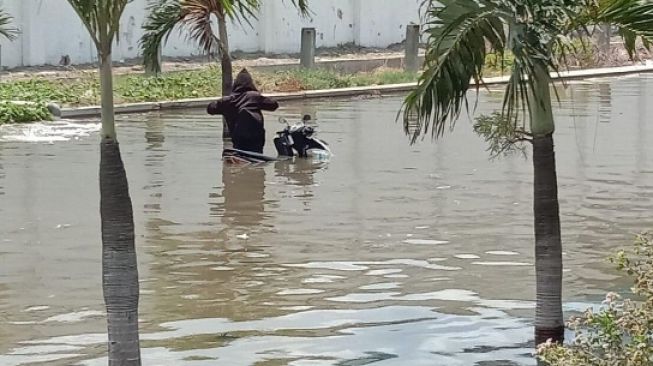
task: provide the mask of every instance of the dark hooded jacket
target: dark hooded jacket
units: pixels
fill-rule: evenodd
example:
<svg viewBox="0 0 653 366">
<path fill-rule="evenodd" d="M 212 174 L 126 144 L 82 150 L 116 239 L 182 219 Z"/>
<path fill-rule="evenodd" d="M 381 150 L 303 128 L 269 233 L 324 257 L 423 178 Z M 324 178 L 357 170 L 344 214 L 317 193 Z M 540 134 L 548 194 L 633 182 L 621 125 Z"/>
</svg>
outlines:
<svg viewBox="0 0 653 366">
<path fill-rule="evenodd" d="M 277 102 L 269 98 L 262 96 L 255 86 L 252 78 L 248 71 L 244 69 L 238 74 L 233 86 L 232 94 L 209 104 L 207 112 L 212 115 L 222 115 L 224 116 L 230 132 L 234 146 L 237 149 L 262 153 L 265 140 L 264 118 L 261 110 L 271 111 L 275 111 L 279 106 Z"/>
</svg>

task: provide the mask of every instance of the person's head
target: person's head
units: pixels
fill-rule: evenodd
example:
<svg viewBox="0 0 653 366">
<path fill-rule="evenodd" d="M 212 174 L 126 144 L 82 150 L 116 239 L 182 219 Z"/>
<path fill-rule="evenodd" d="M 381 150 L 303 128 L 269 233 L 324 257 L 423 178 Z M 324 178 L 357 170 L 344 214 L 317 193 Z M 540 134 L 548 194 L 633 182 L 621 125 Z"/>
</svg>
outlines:
<svg viewBox="0 0 653 366">
<path fill-rule="evenodd" d="M 234 82 L 233 87 L 233 93 L 243 93 L 249 91 L 257 91 L 257 89 L 250 73 L 244 67 L 238 74 Z"/>
</svg>

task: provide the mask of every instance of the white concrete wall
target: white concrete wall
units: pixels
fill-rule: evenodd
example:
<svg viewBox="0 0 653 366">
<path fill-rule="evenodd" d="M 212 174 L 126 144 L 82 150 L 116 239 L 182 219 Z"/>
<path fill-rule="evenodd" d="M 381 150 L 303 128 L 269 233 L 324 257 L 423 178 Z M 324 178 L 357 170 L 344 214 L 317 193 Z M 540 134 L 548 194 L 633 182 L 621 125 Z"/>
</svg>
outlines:
<svg viewBox="0 0 653 366">
<path fill-rule="evenodd" d="M 300 45 L 300 31 L 302 27 L 315 27 L 317 31 L 317 47 L 331 47 L 352 42 L 365 47 L 383 47 L 402 41 L 405 36 L 405 25 L 419 20 L 418 7 L 421 0 L 313 0 L 311 4 L 313 15 L 310 19 L 302 19 L 288 1 L 276 0 L 265 0 L 258 20 L 252 20 L 253 29 L 247 25 L 230 24 L 230 45 L 233 50 L 240 50 L 248 52 L 261 51 L 268 53 L 285 53 L 298 52 Z M 94 47 L 85 29 L 66 0 L 0 0 L 0 5 L 15 18 L 15 24 L 22 30 L 19 38 L 12 42 L 0 39 L 1 54 L 0 65 L 8 67 L 58 64 L 63 55 L 68 55 L 74 64 L 94 62 L 96 58 Z M 127 7 L 121 21 L 120 39 L 114 50 L 114 60 L 139 57 L 138 41 L 143 34 L 141 27 L 146 15 L 146 0 L 136 0 Z M 164 56 L 189 56 L 202 54 L 193 41 L 187 40 L 186 33 L 174 31 L 163 50 Z"/>
<path fill-rule="evenodd" d="M 368 47 L 386 47 L 392 44 L 401 42 L 405 39 L 406 33 L 406 25 L 412 23 L 419 24 L 419 7 L 423 0 L 354 0 L 357 8 L 355 8 L 359 22 L 357 26 L 354 40 L 356 44 L 362 45 Z"/>
<path fill-rule="evenodd" d="M 316 28 L 316 41 L 317 47 L 331 47 L 354 42 L 354 25 L 356 21 L 353 3 L 360 0 L 313 0 L 310 4 L 313 15 L 309 18 L 303 18 L 292 6 L 289 1 L 283 2 L 279 0 L 266 0 L 262 9 L 261 20 L 263 26 L 260 30 L 263 36 L 260 50 L 267 53 L 294 53 L 299 52 L 301 36 L 301 28 L 306 27 Z"/>
</svg>

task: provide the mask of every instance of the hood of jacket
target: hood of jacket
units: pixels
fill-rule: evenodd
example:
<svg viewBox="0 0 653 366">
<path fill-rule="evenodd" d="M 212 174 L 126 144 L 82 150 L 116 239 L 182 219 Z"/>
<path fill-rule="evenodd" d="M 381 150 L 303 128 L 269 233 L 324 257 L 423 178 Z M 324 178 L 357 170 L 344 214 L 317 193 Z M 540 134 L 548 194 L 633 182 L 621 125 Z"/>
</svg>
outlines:
<svg viewBox="0 0 653 366">
<path fill-rule="evenodd" d="M 251 75 L 246 69 L 239 72 L 233 85 L 233 93 L 239 94 L 240 93 L 244 93 L 250 91 L 258 91 Z"/>
</svg>

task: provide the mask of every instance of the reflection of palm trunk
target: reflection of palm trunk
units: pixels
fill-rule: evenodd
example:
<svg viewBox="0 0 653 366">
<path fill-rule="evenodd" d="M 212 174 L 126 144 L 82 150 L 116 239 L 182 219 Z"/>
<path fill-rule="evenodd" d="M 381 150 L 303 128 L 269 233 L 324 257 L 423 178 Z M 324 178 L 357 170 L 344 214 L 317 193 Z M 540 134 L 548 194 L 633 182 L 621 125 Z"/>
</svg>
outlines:
<svg viewBox="0 0 653 366">
<path fill-rule="evenodd" d="M 647 135 L 647 129 L 646 129 L 649 118 L 647 111 L 647 92 L 646 87 L 647 83 L 646 79 L 640 79 L 638 84 L 639 86 L 638 108 L 639 106 L 638 123 L 636 131 L 636 164 L 635 166 L 637 174 L 637 178 L 641 177 L 641 175 L 646 168 L 647 156 L 646 157 Z"/>
<path fill-rule="evenodd" d="M 107 312 L 109 348 L 109 365 L 141 365 L 138 328 L 139 286 L 135 246 L 133 212 L 126 174 L 122 160 L 118 143 L 110 140 L 104 140 L 101 144 L 100 183 L 103 258 L 103 289 Z"/>
<path fill-rule="evenodd" d="M 225 165 L 223 168 L 223 176 L 224 218 L 229 226 L 243 228 L 255 228 L 263 223 L 265 207 L 264 203 L 265 197 L 265 170 L 261 167 L 251 167 L 235 168 Z"/>
<path fill-rule="evenodd" d="M 3 159 L 2 152 L 2 144 L 0 144 L 0 196 L 4 195 L 4 189 L 3 182 L 2 182 L 4 179 L 5 178 L 4 167 L 2 163 Z M 0 205 L 0 213 L 2 209 Z"/>
</svg>

